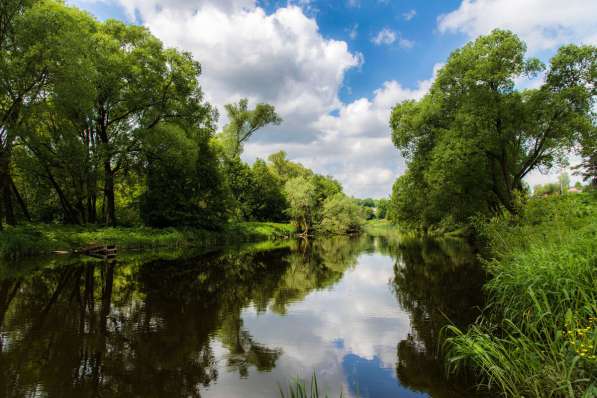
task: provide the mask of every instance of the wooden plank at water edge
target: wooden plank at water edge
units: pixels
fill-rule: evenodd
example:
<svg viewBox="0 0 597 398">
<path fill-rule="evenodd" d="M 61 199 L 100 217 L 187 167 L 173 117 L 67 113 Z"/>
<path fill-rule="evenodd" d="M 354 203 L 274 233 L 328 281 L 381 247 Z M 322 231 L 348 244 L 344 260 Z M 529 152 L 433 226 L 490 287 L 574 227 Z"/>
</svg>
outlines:
<svg viewBox="0 0 597 398">
<path fill-rule="evenodd" d="M 106 259 L 115 258 L 117 254 L 117 249 L 115 245 L 102 245 L 100 246 L 92 246 L 82 249 L 83 253 L 90 256 L 98 258 Z"/>
</svg>

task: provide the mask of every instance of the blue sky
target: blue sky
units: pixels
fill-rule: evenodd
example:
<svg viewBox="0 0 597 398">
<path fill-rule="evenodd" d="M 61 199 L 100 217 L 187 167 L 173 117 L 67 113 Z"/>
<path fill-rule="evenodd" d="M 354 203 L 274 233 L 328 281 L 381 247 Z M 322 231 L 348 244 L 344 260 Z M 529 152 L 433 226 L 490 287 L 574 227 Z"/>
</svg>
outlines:
<svg viewBox="0 0 597 398">
<path fill-rule="evenodd" d="M 418 99 L 427 91 L 437 70 L 453 50 L 470 40 L 497 27 L 512 30 L 528 43 L 529 54 L 547 61 L 560 45 L 571 42 L 596 44 L 597 40 L 597 1 L 579 0 L 396 0 L 301 0 L 285 1 L 263 0 L 69 0 L 70 4 L 86 9 L 100 19 L 115 18 L 146 26 L 167 45 L 190 51 L 203 66 L 201 81 L 207 99 L 221 110 L 224 104 L 247 96 L 251 102 L 268 102 L 274 104 L 285 121 L 282 125 L 258 133 L 245 148 L 244 159 L 251 161 L 282 149 L 293 159 L 340 180 L 350 195 L 381 197 L 388 194 L 396 177 L 404 172 L 405 164 L 399 152 L 391 144 L 387 122 L 392 106 L 406 99 Z M 530 184 L 547 181 L 556 177 L 534 173 L 530 178 Z M 532 86 L 538 82 L 520 81 L 521 86 Z"/>
<path fill-rule="evenodd" d="M 345 102 L 369 96 L 387 80 L 399 79 L 406 87 L 415 88 L 418 80 L 428 79 L 434 64 L 445 61 L 451 51 L 468 40 L 464 35 L 441 35 L 436 32 L 436 18 L 440 15 L 456 9 L 460 1 L 451 0 L 428 2 L 422 8 L 420 0 L 391 1 L 385 2 L 365 0 L 358 6 L 350 6 L 347 1 L 325 2 L 317 2 L 316 6 L 318 11 L 314 13 L 323 36 L 345 40 L 349 45 L 350 51 L 363 53 L 364 62 L 361 68 L 350 70 L 345 77 L 345 85 L 340 93 L 340 98 Z M 396 33 L 396 41 L 390 44 L 375 45 L 372 40 L 384 28 Z M 409 41 L 411 48 L 400 47 L 399 39 Z M 350 35 L 352 31 L 357 36 L 353 39 Z"/>
</svg>

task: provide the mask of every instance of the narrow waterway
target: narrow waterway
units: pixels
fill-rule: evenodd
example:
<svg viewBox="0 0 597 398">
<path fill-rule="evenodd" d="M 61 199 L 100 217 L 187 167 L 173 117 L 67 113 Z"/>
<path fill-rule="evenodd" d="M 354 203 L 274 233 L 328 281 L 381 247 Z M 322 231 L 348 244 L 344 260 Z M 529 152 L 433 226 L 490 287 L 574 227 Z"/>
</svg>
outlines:
<svg viewBox="0 0 597 398">
<path fill-rule="evenodd" d="M 340 238 L 227 248 L 202 255 L 176 253 L 125 255 L 110 263 L 89 259 L 53 259 L 47 264 L 16 264 L 3 266 L 0 275 L 0 397 L 277 397 L 297 375 L 308 380 L 315 372 L 321 390 L 332 398 L 341 395 L 367 397 L 469 397 L 473 392 L 464 384 L 446 380 L 435 354 L 439 333 L 447 318 L 462 327 L 478 314 L 482 273 L 469 247 L 460 241 L 399 240 L 366 236 L 354 239 Z"/>
</svg>

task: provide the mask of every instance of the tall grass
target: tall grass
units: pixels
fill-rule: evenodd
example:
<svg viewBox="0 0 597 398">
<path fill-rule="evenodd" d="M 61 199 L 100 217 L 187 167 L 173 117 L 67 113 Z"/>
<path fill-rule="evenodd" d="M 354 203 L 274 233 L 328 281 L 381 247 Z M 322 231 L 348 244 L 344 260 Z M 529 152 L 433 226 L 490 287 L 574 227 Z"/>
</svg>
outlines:
<svg viewBox="0 0 597 398">
<path fill-rule="evenodd" d="M 489 305 L 481 319 L 466 332 L 450 327 L 451 337 L 445 341 L 449 369 L 453 372 L 471 369 L 480 375 L 481 383 L 491 391 L 507 396 L 520 397 L 597 397 L 597 198 L 587 194 L 551 198 L 532 199 L 519 216 L 496 218 L 483 226 L 482 233 L 490 243 L 493 259 L 486 263 L 492 278 L 485 286 Z"/>
</svg>

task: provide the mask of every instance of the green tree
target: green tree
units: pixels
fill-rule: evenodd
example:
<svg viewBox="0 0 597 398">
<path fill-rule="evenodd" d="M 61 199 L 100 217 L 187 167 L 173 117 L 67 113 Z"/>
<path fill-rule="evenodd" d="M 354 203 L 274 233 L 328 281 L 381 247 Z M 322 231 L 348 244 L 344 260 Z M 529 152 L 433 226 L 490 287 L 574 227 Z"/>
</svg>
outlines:
<svg viewBox="0 0 597 398">
<path fill-rule="evenodd" d="M 278 177 L 274 174 L 263 160 L 257 159 L 252 167 L 252 171 L 255 194 L 256 199 L 253 211 L 253 219 L 261 221 L 286 221 L 288 218 L 285 212 L 288 205 L 283 192 L 283 186 Z"/>
<path fill-rule="evenodd" d="M 0 190 L 4 217 L 7 223 L 15 225 L 16 219 L 13 204 L 14 197 L 24 207 L 12 177 L 12 154 L 15 142 L 23 130 L 23 125 L 32 108 L 46 101 L 49 92 L 56 90 L 66 91 L 74 87 L 73 83 L 78 81 L 75 75 L 70 81 L 67 74 L 74 70 L 75 63 L 71 63 L 73 59 L 80 59 L 86 48 L 85 32 L 90 29 L 92 20 L 84 13 L 52 1 L 29 1 L 7 0 L 0 7 Z M 81 69 L 85 70 L 85 62 L 81 62 Z M 76 41 L 77 36 L 82 40 Z"/>
<path fill-rule="evenodd" d="M 19 143 L 26 147 L 16 166 L 21 169 L 40 176 L 34 189 L 45 184 L 58 198 L 62 212 L 62 221 L 69 223 L 96 222 L 96 209 L 97 187 L 99 177 L 97 167 L 99 155 L 92 131 L 88 126 L 88 116 L 95 97 L 94 87 L 89 77 L 95 75 L 95 66 L 86 49 L 93 46 L 93 36 L 96 23 L 91 17 L 75 9 L 54 4 L 52 11 L 42 10 L 42 17 L 55 19 L 62 14 L 65 24 L 69 24 L 70 31 L 68 35 L 63 31 L 56 44 L 64 54 L 59 57 L 69 62 L 63 62 L 53 67 L 53 78 L 48 85 L 43 98 L 28 108 L 21 122 L 22 127 L 19 132 Z M 42 19 L 41 23 L 51 23 Z"/>
<path fill-rule="evenodd" d="M 533 194 L 536 196 L 554 195 L 559 194 L 562 192 L 562 187 L 561 183 L 557 183 L 553 183 L 539 184 L 534 187 L 533 190 Z"/>
<path fill-rule="evenodd" d="M 186 131 L 178 126 L 170 124 L 162 124 L 145 136 L 143 150 L 147 158 L 147 188 L 141 200 L 141 216 L 146 224 L 157 227 L 184 226 L 209 229 L 217 229 L 226 221 L 227 211 L 225 191 L 223 185 L 215 152 L 209 143 L 210 137 L 209 131 L 193 130 Z"/>
<path fill-rule="evenodd" d="M 30 184 L 24 191 L 53 191 L 63 215 L 61 219 L 68 223 L 96 223 L 98 200 L 106 224 L 116 224 L 116 198 L 119 197 L 128 210 L 135 210 L 124 196 L 140 190 L 145 171 L 147 158 L 141 151 L 144 138 L 165 123 L 178 126 L 185 131 L 202 131 L 210 137 L 214 128 L 215 110 L 205 102 L 197 79 L 201 69 L 189 54 L 166 48 L 146 29 L 111 20 L 99 23 L 87 14 L 58 2 L 43 0 L 24 12 L 14 35 L 15 48 L 1 66 L 16 85 L 27 85 L 32 76 L 43 76 L 34 97 L 25 95 L 26 107 L 16 106 L 22 110 L 12 127 L 3 129 L 11 134 L 5 143 L 12 143 L 17 137 L 27 148 L 19 154 L 18 168 L 30 177 L 19 180 Z M 23 201 L 9 175 L 6 186 L 12 185 L 14 195 L 19 203 Z M 32 65 L 29 72 L 25 74 L 23 62 Z M 11 206 L 10 194 L 6 202 Z"/>
<path fill-rule="evenodd" d="M 597 146 L 594 142 L 592 143 L 588 142 L 582 145 L 581 153 L 582 159 L 581 163 L 576 167 L 576 171 L 582 176 L 584 181 L 588 181 L 592 187 L 597 188 Z"/>
<path fill-rule="evenodd" d="M 597 128 L 592 128 L 585 131 L 580 140 L 580 147 L 581 163 L 574 167 L 575 173 L 581 175 L 584 181 L 589 183 L 593 188 L 597 188 Z M 596 76 L 597 72 L 595 72 Z"/>
<path fill-rule="evenodd" d="M 238 156 L 230 158 L 226 156 L 223 160 L 223 167 L 228 187 L 231 197 L 231 203 L 234 219 L 247 221 L 253 219 L 253 214 L 259 200 L 256 189 L 252 171 L 250 166 L 241 160 Z"/>
<path fill-rule="evenodd" d="M 309 235 L 314 225 L 314 215 L 316 211 L 317 201 L 317 187 L 312 178 L 298 177 L 294 177 L 287 181 L 285 185 L 284 190 L 289 207 L 288 213 L 292 220 L 303 235 Z"/>
<path fill-rule="evenodd" d="M 546 68 L 536 59 L 524 59 L 526 45 L 509 31 L 495 30 L 490 34 L 479 38 L 452 53 L 447 63 L 440 71 L 429 93 L 419 101 L 405 101 L 394 108 L 390 121 L 393 141 L 408 161 L 408 172 L 396 182 L 393 197 L 395 216 L 404 223 L 425 228 L 442 224 L 466 224 L 470 216 L 478 213 L 489 214 L 505 209 L 511 212 L 516 212 L 516 191 L 523 191 L 523 179 L 530 171 L 539 167 L 548 168 L 565 163 L 567 155 L 581 136 L 592 128 L 591 110 L 594 103 L 594 80 L 590 79 L 595 68 L 594 47 L 567 46 L 560 49 L 546 72 L 546 82 L 538 89 L 518 91 L 515 85 L 516 79 L 537 74 Z"/>
<path fill-rule="evenodd" d="M 377 219 L 385 219 L 387 218 L 388 206 L 389 202 L 388 199 L 379 199 L 377 201 L 375 215 Z"/>
<path fill-rule="evenodd" d="M 356 203 L 354 199 L 348 197 L 341 193 L 337 193 L 329 197 L 324 201 L 322 211 L 321 220 L 317 227 L 319 231 L 329 234 L 334 234 L 338 235 L 356 233 L 360 232 L 365 222 L 365 212 L 363 208 Z"/>
<path fill-rule="evenodd" d="M 243 148 L 243 144 L 258 130 L 270 124 L 278 125 L 283 121 L 275 111 L 274 105 L 259 103 L 251 111 L 248 107 L 248 100 L 244 98 L 237 103 L 224 105 L 229 121 L 220 135 L 224 152 L 229 158 L 233 158 L 242 154 Z"/>
<path fill-rule="evenodd" d="M 299 163 L 293 162 L 287 159 L 287 153 L 283 151 L 279 151 L 270 155 L 268 158 L 268 162 L 274 172 L 279 179 L 285 183 L 292 178 L 299 177 L 309 177 L 313 175 L 313 172 Z"/>
<path fill-rule="evenodd" d="M 584 180 L 590 182 L 593 186 L 597 186 L 597 129 L 595 125 L 594 101 L 597 95 L 597 46 L 576 46 L 570 45 L 561 48 L 551 61 L 552 69 L 548 77 L 548 82 L 554 89 L 565 92 L 575 100 L 575 104 L 581 103 L 588 100 L 593 105 L 590 109 L 592 113 L 592 119 L 578 118 L 577 123 L 582 126 L 579 139 L 580 149 L 579 153 L 582 159 L 581 163 L 576 168 L 577 172 L 582 175 Z"/>
<path fill-rule="evenodd" d="M 213 109 L 203 101 L 203 95 L 197 79 L 201 71 L 200 65 L 189 54 L 170 49 L 164 49 L 161 42 L 145 28 L 126 25 L 120 22 L 109 20 L 102 24 L 97 34 L 95 52 L 97 73 L 95 106 L 92 112 L 92 128 L 100 145 L 103 173 L 104 210 L 105 222 L 110 225 L 116 222 L 114 189 L 116 176 L 137 160 L 142 136 L 163 122 L 183 123 L 201 128 L 213 128 Z"/>
</svg>

